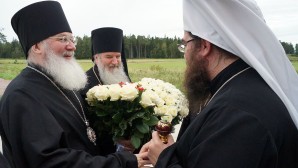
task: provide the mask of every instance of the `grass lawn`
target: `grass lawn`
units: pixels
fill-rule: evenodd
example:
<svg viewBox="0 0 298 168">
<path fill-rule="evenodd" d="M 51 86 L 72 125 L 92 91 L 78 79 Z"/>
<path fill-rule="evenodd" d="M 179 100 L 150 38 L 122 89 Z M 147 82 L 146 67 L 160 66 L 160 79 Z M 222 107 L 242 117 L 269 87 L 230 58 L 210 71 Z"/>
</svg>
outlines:
<svg viewBox="0 0 298 168">
<path fill-rule="evenodd" d="M 160 79 L 173 84 L 179 89 L 183 90 L 183 86 L 184 72 L 186 65 L 184 59 L 128 59 L 128 67 L 130 78 L 131 76 L 132 81 L 139 81 L 142 77 L 147 77 Z M 26 67 L 26 61 L 23 59 L 18 60 L 8 59 L 0 59 L 0 78 L 4 79 L 9 80 L 13 79 L 16 75 L 18 75 L 23 68 Z M 93 64 L 91 60 L 78 60 L 83 69 L 87 71 Z M 289 58 L 298 73 L 298 57 L 290 56 Z"/>
<path fill-rule="evenodd" d="M 182 84 L 184 73 L 185 67 L 186 67 L 184 59 L 134 59 L 132 60 L 128 60 L 128 67 L 130 78 L 134 81 L 138 81 L 144 77 L 157 78 L 169 82 L 173 84 L 180 89 L 182 88 Z M 26 61 L 24 60 L 2 59 L 0 59 L 0 78 L 8 80 L 12 79 L 19 74 L 22 69 L 26 67 Z M 86 71 L 93 66 L 93 62 L 90 60 L 77 60 L 85 71 Z"/>
</svg>

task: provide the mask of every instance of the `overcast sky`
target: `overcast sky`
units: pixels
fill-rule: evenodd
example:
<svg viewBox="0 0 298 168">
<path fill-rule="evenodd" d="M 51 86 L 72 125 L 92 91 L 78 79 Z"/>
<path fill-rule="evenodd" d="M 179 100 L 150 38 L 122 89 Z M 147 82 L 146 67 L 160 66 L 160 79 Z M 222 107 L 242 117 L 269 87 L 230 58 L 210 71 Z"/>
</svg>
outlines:
<svg viewBox="0 0 298 168">
<path fill-rule="evenodd" d="M 91 30 L 101 27 L 107 27 L 112 26 L 122 28 L 125 35 L 129 35 L 133 34 L 138 35 L 165 37 L 164 36 L 172 37 L 176 36 L 181 38 L 183 34 L 182 11 L 182 0 L 57 0 L 61 3 L 67 18 L 74 34 L 81 37 L 85 35 L 90 36 Z M 256 0 L 260 7 L 269 26 L 281 41 L 290 42 L 294 44 L 298 43 L 298 0 Z M 7 40 L 10 41 L 14 38 L 17 38 L 11 27 L 10 20 L 14 13 L 25 6 L 38 1 L 34 0 L 1 0 L 0 15 L 0 28 L 3 28 L 2 32 L 7 36 Z"/>
</svg>

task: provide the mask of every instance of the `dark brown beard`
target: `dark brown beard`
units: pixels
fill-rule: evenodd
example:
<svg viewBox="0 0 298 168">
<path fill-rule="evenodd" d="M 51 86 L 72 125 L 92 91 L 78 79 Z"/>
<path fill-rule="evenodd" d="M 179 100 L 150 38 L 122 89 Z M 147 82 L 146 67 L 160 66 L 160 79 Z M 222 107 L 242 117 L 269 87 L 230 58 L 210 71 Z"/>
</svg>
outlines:
<svg viewBox="0 0 298 168">
<path fill-rule="evenodd" d="M 200 111 L 200 107 L 204 105 L 210 94 L 210 83 L 206 69 L 207 69 L 208 61 L 204 59 L 194 59 L 194 53 L 190 53 L 189 57 L 191 58 L 191 59 L 188 64 L 185 74 L 184 86 L 187 94 L 187 97 L 189 101 L 189 108 L 191 113 L 195 113 L 196 114 Z"/>
</svg>

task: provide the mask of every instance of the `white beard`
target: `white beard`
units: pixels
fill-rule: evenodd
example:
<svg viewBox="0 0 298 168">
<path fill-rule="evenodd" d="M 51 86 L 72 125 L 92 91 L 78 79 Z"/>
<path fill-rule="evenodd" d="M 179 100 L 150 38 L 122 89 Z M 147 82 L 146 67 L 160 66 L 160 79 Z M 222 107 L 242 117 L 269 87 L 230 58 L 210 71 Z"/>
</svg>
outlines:
<svg viewBox="0 0 298 168">
<path fill-rule="evenodd" d="M 124 68 L 122 62 L 120 63 L 118 67 L 113 67 L 115 68 L 111 71 L 109 71 L 109 68 L 101 63 L 101 61 L 100 60 L 97 64 L 98 69 L 100 78 L 103 83 L 103 84 L 107 85 L 108 84 L 116 84 L 122 82 L 130 82 L 130 81 L 128 77 L 124 71 Z"/>
<path fill-rule="evenodd" d="M 58 55 L 54 53 L 51 49 L 47 48 L 47 52 L 45 64 L 44 64 L 43 68 L 48 74 L 52 76 L 55 82 L 57 82 L 60 86 L 64 88 L 64 89 L 77 91 L 84 88 L 87 83 L 87 76 L 82 68 L 77 62 L 73 56 L 70 60 L 67 60 L 62 56 L 66 54 L 68 54 L 74 56 L 74 52 L 65 52 L 61 55 Z"/>
</svg>

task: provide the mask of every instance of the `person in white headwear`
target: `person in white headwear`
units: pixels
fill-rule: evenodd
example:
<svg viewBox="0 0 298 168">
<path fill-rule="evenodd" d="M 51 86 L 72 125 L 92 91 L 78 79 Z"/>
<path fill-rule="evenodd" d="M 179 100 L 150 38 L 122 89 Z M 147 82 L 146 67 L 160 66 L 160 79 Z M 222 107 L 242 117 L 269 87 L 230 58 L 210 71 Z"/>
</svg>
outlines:
<svg viewBox="0 0 298 168">
<path fill-rule="evenodd" d="M 190 104 L 190 109 L 192 116 L 188 125 L 185 129 L 180 130 L 180 136 L 177 142 L 174 142 L 172 136 L 168 135 L 169 141 L 166 145 L 160 140 L 157 132 L 153 132 L 151 141 L 144 145 L 141 152 L 146 151 L 152 164 L 159 168 L 170 167 L 196 168 L 200 167 L 217 168 L 298 168 L 298 86 L 298 76 L 286 55 L 280 43 L 265 22 L 261 12 L 255 1 L 251 0 L 183 0 L 184 32 L 183 43 L 178 48 L 184 52 L 187 65 L 185 84 Z"/>
</svg>

